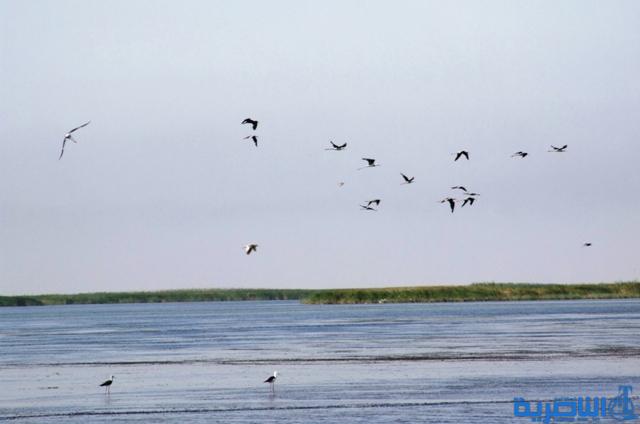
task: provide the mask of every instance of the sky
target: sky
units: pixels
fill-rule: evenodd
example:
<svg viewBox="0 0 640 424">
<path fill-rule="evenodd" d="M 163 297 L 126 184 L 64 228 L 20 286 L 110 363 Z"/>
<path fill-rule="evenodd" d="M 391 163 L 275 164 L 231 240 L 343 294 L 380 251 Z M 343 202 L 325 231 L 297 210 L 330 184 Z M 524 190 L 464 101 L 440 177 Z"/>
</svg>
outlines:
<svg viewBox="0 0 640 424">
<path fill-rule="evenodd" d="M 66 293 L 98 291 L 249 287 L 305 288 L 456 284 L 479 282 L 593 282 L 640 279 L 640 167 L 640 2 L 634 1 L 248 1 L 0 1 L 0 294 Z M 457 194 L 449 188 L 458 184 L 481 194 L 475 204 L 451 212 L 440 199 Z M 57 160 L 65 132 L 91 119 L 91 124 L 75 133 L 78 144 L 68 143 L 62 160 Z M 258 119 L 259 148 L 242 138 L 254 132 L 240 121 L 248 117 Z M 377 212 L 360 211 L 360 204 L 374 198 L 383 199 Z M 362 157 L 375 157 L 382 166 L 361 171 Z M 452 152 L 468 149 L 470 160 L 453 161 Z M 349 144 L 344 151 L 326 151 L 330 141 Z M 259 243 L 258 252 L 245 256 L 244 244 Z M 551 145 L 569 145 L 565 153 L 548 153 Z M 402 185 L 401 172 L 415 177 L 415 184 Z M 530 153 L 525 159 L 510 157 L 516 150 Z"/>
</svg>

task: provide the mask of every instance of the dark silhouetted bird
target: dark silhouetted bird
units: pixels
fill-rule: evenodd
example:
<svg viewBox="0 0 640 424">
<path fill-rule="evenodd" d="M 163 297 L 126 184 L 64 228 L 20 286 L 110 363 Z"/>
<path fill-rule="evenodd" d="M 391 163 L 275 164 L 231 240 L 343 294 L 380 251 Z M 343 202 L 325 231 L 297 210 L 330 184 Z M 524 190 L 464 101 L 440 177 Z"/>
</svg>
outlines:
<svg viewBox="0 0 640 424">
<path fill-rule="evenodd" d="M 253 244 L 249 244 L 244 247 L 245 253 L 248 255 L 252 253 L 257 251 L 258 244 L 252 243 Z"/>
<path fill-rule="evenodd" d="M 377 211 L 377 209 L 373 209 L 375 208 L 368 206 L 370 205 L 360 205 L 360 206 L 363 210 L 372 211 Z"/>
<path fill-rule="evenodd" d="M 258 136 L 256 135 L 251 135 L 243 138 L 246 139 L 251 139 L 256 147 L 258 147 Z"/>
<path fill-rule="evenodd" d="M 330 144 L 333 146 L 324 150 L 334 150 L 338 151 L 342 150 L 346 148 L 347 144 L 345 141 L 345 143 L 341 145 L 337 145 L 331 141 L 330 140 Z"/>
<path fill-rule="evenodd" d="M 452 213 L 454 212 L 456 199 L 447 197 L 439 202 L 441 203 L 445 203 L 446 201 L 449 205 Z"/>
<path fill-rule="evenodd" d="M 458 189 L 463 191 L 466 192 L 467 192 L 467 189 L 463 186 L 454 186 L 450 188 L 453 190 Z"/>
<path fill-rule="evenodd" d="M 454 161 L 457 161 L 460 157 L 464 156 L 468 161 L 469 159 L 469 155 L 468 151 L 462 150 L 456 153 L 455 152 L 455 157 Z"/>
<path fill-rule="evenodd" d="M 378 207 L 381 201 L 380 199 L 373 199 L 368 201 L 367 206 L 372 206 L 370 205 L 374 204 Z"/>
<path fill-rule="evenodd" d="M 470 206 L 474 203 L 476 199 L 473 197 L 466 197 L 463 202 L 461 207 L 464 207 L 468 202 Z"/>
<path fill-rule="evenodd" d="M 359 170 L 371 167 L 375 167 L 380 166 L 375 163 L 376 160 L 371 158 L 361 158 L 369 164 L 365 167 L 359 168 Z"/>
<path fill-rule="evenodd" d="M 592 243 L 590 242 L 587 242 L 583 243 L 583 246 L 586 247 L 591 247 L 592 245 Z"/>
<path fill-rule="evenodd" d="M 256 130 L 258 125 L 258 121 L 250 118 L 246 118 L 246 119 L 242 121 L 242 124 L 248 124 L 252 125 L 252 129 L 255 130 Z"/>
<path fill-rule="evenodd" d="M 565 144 L 564 146 L 560 147 L 556 147 L 552 145 L 551 146 L 552 150 L 549 150 L 549 152 L 556 152 L 560 153 L 565 152 L 566 148 L 567 150 L 568 145 Z"/>
<path fill-rule="evenodd" d="M 526 152 L 519 151 L 510 156 L 513 157 L 519 157 L 524 158 L 529 154 Z"/>
<path fill-rule="evenodd" d="M 401 175 L 405 181 L 406 182 L 402 184 L 409 184 L 413 183 L 415 177 L 410 177 L 410 178 L 405 175 L 406 174 L 401 173 Z"/>
<path fill-rule="evenodd" d="M 79 129 L 84 127 L 88 125 L 91 121 L 89 121 L 75 128 L 74 128 L 64 135 L 61 152 L 59 157 L 59 161 L 62 158 L 67 140 L 70 140 L 77 144 L 77 141 L 72 137 L 72 133 L 73 133 Z"/>
</svg>

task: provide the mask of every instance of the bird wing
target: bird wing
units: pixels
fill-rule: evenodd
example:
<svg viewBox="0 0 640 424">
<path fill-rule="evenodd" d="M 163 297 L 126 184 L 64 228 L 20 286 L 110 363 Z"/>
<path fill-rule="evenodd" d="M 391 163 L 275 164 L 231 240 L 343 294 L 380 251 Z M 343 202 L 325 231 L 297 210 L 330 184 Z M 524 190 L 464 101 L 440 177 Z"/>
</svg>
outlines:
<svg viewBox="0 0 640 424">
<path fill-rule="evenodd" d="M 462 152 L 462 156 L 463 155 L 465 156 L 467 160 L 469 160 L 469 156 L 468 152 L 464 151 L 466 152 Z"/>
<path fill-rule="evenodd" d="M 66 138 L 63 139 L 63 140 L 61 152 L 59 157 L 59 161 L 62 157 L 64 152 L 64 148 L 66 143 Z"/>
<path fill-rule="evenodd" d="M 342 149 L 346 147 L 347 145 L 347 143 L 344 143 L 344 144 L 337 146 L 336 147 L 340 149 Z"/>
<path fill-rule="evenodd" d="M 252 139 L 256 147 L 258 146 L 258 141 L 257 136 L 253 136 Z"/>
<path fill-rule="evenodd" d="M 81 128 L 82 128 L 88 125 L 91 121 L 89 121 L 85 123 L 80 126 L 77 127 L 69 131 L 69 135 L 70 134 Z"/>
<path fill-rule="evenodd" d="M 334 143 L 331 141 L 330 140 L 330 144 L 336 149 L 340 148 L 339 147 L 339 146 Z"/>
<path fill-rule="evenodd" d="M 252 126 L 253 130 L 256 130 L 258 125 L 258 121 L 253 121 Z"/>
<path fill-rule="evenodd" d="M 402 176 L 406 182 L 409 182 L 410 180 L 405 174 L 401 173 Z"/>
</svg>

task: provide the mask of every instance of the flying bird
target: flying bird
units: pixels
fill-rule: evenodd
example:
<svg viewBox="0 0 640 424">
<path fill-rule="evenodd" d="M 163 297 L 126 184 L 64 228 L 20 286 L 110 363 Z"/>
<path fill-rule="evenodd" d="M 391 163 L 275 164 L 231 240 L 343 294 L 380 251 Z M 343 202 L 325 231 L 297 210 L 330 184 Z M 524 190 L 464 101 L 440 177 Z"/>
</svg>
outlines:
<svg viewBox="0 0 640 424">
<path fill-rule="evenodd" d="M 470 206 L 474 203 L 476 199 L 473 197 L 467 197 L 466 200 L 465 198 L 461 207 L 464 207 L 468 202 Z"/>
<path fill-rule="evenodd" d="M 456 199 L 447 197 L 439 202 L 442 203 L 448 202 L 449 205 L 451 209 L 452 214 L 454 211 Z"/>
<path fill-rule="evenodd" d="M 381 201 L 380 199 L 375 199 L 373 200 L 369 200 L 367 204 L 367 206 L 371 206 L 373 204 L 377 205 L 375 206 L 379 206 L 379 205 Z"/>
<path fill-rule="evenodd" d="M 552 150 L 549 150 L 549 152 L 556 152 L 560 153 L 565 152 L 565 151 L 568 146 L 568 145 L 565 144 L 564 146 L 560 147 L 556 147 L 552 145 L 551 146 Z"/>
<path fill-rule="evenodd" d="M 467 196 L 471 196 L 470 197 L 476 196 L 480 196 L 480 194 L 478 193 L 472 192 L 468 192 L 464 194 Z"/>
<path fill-rule="evenodd" d="M 376 164 L 375 163 L 376 160 L 371 158 L 363 158 L 361 159 L 365 161 L 369 164 L 367 166 L 360 168 L 359 169 L 359 170 L 364 169 L 370 167 L 372 167 L 381 166 Z"/>
<path fill-rule="evenodd" d="M 519 151 L 510 156 L 513 157 L 519 157 L 524 158 L 529 154 L 526 152 Z"/>
<path fill-rule="evenodd" d="M 62 147 L 61 152 L 59 157 L 59 161 L 61 159 L 63 155 L 66 142 L 69 140 L 74 141 L 72 142 L 77 143 L 77 141 L 72 137 L 72 133 L 73 133 L 79 129 L 84 127 L 88 125 L 91 121 L 89 121 L 71 130 L 67 133 L 65 135 L 63 139 Z"/>
<path fill-rule="evenodd" d="M 587 242 L 583 243 L 583 246 L 586 247 L 591 247 L 592 245 L 592 243 L 590 242 Z"/>
<path fill-rule="evenodd" d="M 113 382 L 114 378 L 114 377 L 112 374 L 109 379 L 100 384 L 100 387 L 105 387 L 105 393 L 110 393 L 110 388 Z"/>
<path fill-rule="evenodd" d="M 409 184 L 413 183 L 415 177 L 410 177 L 410 178 L 405 175 L 406 174 L 401 173 L 401 175 L 405 181 L 406 182 L 401 184 Z"/>
<path fill-rule="evenodd" d="M 246 139 L 251 139 L 256 147 L 258 147 L 258 136 L 256 135 L 251 135 L 243 138 Z"/>
<path fill-rule="evenodd" d="M 468 151 L 462 150 L 456 153 L 455 154 L 456 157 L 455 157 L 454 161 L 456 161 L 461 158 L 460 157 L 464 156 L 468 161 L 469 159 L 469 155 Z"/>
<path fill-rule="evenodd" d="M 275 389 L 275 384 L 277 377 L 277 371 L 274 371 L 273 375 L 269 376 L 265 381 L 264 379 L 264 383 L 269 383 L 271 387 L 271 389 L 272 393 Z"/>
<path fill-rule="evenodd" d="M 248 255 L 252 253 L 257 251 L 258 244 L 251 243 L 253 244 L 249 244 L 244 247 L 245 253 Z"/>
<path fill-rule="evenodd" d="M 242 121 L 242 124 L 248 124 L 252 125 L 252 129 L 255 130 L 256 130 L 258 125 L 258 121 L 254 120 L 250 118 L 246 118 L 246 119 Z"/>
<path fill-rule="evenodd" d="M 450 188 L 453 190 L 457 189 L 461 190 L 465 192 L 467 192 L 467 191 L 466 187 L 462 186 L 454 186 Z"/>
<path fill-rule="evenodd" d="M 372 211 L 376 211 L 378 210 L 374 208 L 369 206 L 370 205 L 360 205 L 360 206 L 363 210 Z"/>
<path fill-rule="evenodd" d="M 345 143 L 341 145 L 337 145 L 331 141 L 330 142 L 331 146 L 332 144 L 332 148 L 328 148 L 324 150 L 333 150 L 338 151 L 342 150 L 346 148 L 347 144 L 345 141 Z"/>
</svg>

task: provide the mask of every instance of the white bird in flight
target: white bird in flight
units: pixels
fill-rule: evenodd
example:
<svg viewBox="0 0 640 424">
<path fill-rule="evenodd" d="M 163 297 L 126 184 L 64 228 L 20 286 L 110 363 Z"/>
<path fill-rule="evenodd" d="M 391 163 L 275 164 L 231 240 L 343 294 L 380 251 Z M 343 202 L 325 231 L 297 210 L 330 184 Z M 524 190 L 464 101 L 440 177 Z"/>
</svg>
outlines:
<svg viewBox="0 0 640 424">
<path fill-rule="evenodd" d="M 73 133 L 79 129 L 84 127 L 88 125 L 91 121 L 89 121 L 75 128 L 74 128 L 67 133 L 65 135 L 63 140 L 61 152 L 59 157 L 59 161 L 62 158 L 67 140 L 70 140 L 77 144 L 77 141 L 72 137 L 72 133 Z"/>
</svg>

